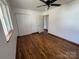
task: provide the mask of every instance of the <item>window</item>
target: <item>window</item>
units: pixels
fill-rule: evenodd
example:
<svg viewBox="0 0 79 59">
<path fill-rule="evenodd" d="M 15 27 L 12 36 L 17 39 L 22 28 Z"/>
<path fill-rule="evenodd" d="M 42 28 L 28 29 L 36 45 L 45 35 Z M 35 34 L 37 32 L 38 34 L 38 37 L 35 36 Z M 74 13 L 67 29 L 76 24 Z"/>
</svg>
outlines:
<svg viewBox="0 0 79 59">
<path fill-rule="evenodd" d="M 5 36 L 7 41 L 9 41 L 9 40 L 11 36 L 13 31 L 13 27 L 10 14 L 9 8 L 7 3 L 3 0 L 4 1 L 0 1 L 0 18 L 3 28 Z"/>
</svg>

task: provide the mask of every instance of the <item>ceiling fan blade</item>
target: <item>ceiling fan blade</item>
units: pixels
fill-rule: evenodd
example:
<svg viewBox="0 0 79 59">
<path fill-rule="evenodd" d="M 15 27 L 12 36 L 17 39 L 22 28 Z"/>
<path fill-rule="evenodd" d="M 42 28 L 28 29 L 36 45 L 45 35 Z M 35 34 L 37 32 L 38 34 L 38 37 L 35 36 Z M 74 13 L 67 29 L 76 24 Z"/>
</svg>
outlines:
<svg viewBox="0 0 79 59">
<path fill-rule="evenodd" d="M 41 1 L 45 3 L 47 3 L 43 0 L 39 0 Z"/>
<path fill-rule="evenodd" d="M 39 5 L 41 6 L 37 6 L 37 8 L 44 6 L 47 6 L 45 5 Z"/>
<path fill-rule="evenodd" d="M 58 0 L 50 0 L 51 4 L 52 3 L 56 1 Z"/>
<path fill-rule="evenodd" d="M 51 6 L 61 6 L 61 4 L 51 4 Z"/>
</svg>

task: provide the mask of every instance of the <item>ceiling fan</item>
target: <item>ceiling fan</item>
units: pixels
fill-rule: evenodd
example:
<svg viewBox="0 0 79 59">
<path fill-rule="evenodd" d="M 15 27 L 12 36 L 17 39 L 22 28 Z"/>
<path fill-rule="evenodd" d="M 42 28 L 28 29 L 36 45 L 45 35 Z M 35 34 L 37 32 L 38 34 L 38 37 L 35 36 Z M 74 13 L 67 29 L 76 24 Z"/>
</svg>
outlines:
<svg viewBox="0 0 79 59">
<path fill-rule="evenodd" d="M 48 10 L 51 6 L 61 6 L 61 4 L 52 4 L 56 1 L 58 0 L 39 0 L 45 4 L 45 5 L 36 6 L 39 7 L 37 8 L 44 6 L 48 6 Z"/>
</svg>

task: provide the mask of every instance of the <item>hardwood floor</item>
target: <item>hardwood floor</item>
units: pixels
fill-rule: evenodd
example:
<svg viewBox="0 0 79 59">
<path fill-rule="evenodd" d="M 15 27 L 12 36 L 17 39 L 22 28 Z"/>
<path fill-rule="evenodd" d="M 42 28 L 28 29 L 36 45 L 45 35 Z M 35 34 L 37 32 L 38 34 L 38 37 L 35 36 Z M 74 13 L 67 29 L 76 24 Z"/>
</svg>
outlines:
<svg viewBox="0 0 79 59">
<path fill-rule="evenodd" d="M 60 39 L 56 37 L 46 33 L 45 31 L 44 33 L 36 34 L 28 35 L 20 37 L 18 37 L 18 38 L 17 42 L 18 40 L 17 45 L 17 50 L 16 59 L 79 59 L 79 48 L 76 46 L 72 44 Z"/>
</svg>

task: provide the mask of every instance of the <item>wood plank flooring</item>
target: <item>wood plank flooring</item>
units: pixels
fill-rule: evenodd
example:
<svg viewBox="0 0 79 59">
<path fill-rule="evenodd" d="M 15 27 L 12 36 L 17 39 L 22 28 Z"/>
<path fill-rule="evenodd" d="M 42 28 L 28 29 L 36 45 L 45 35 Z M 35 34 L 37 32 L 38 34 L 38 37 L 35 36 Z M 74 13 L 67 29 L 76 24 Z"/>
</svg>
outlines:
<svg viewBox="0 0 79 59">
<path fill-rule="evenodd" d="M 18 38 L 17 42 L 18 40 L 17 45 L 17 50 L 16 59 L 79 59 L 79 47 L 76 46 L 65 41 L 58 38 L 54 36 L 49 35 L 48 33 L 44 32 L 45 33 L 36 34 L 28 35 L 20 37 L 18 37 Z"/>
</svg>

